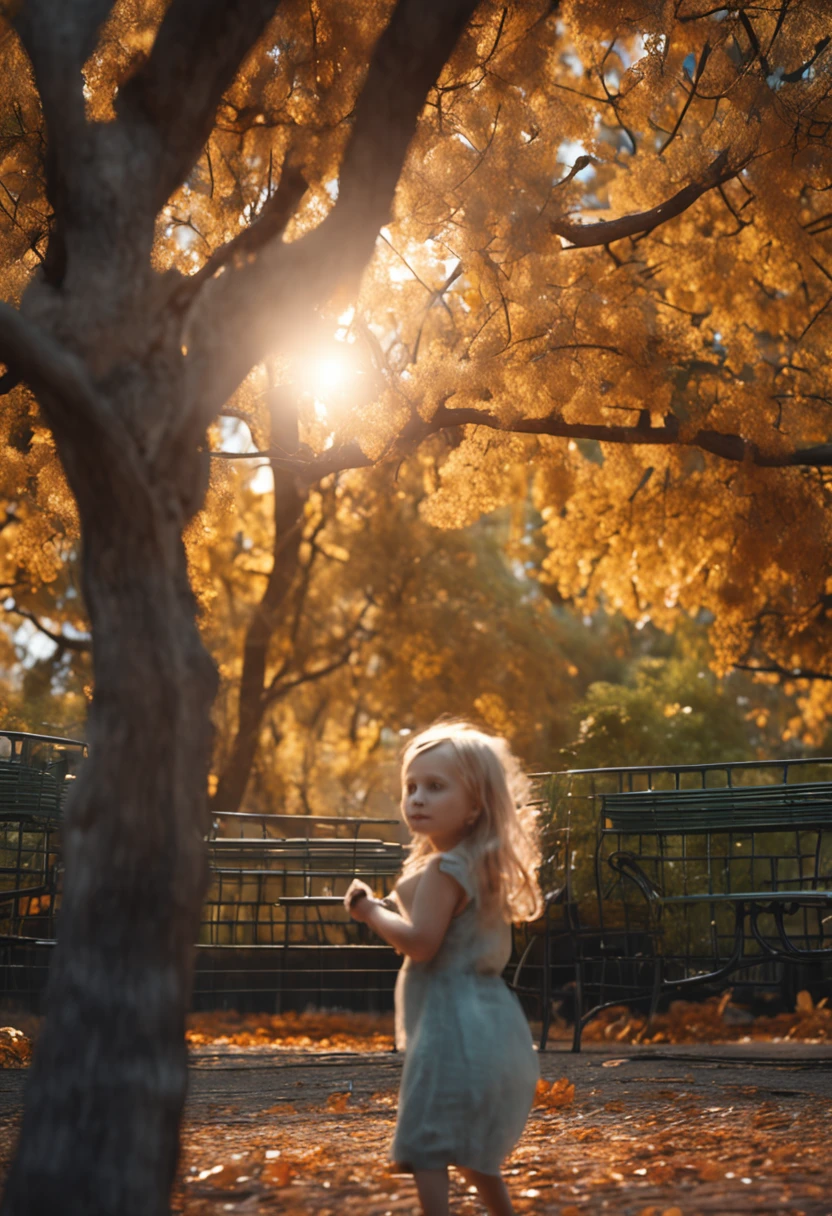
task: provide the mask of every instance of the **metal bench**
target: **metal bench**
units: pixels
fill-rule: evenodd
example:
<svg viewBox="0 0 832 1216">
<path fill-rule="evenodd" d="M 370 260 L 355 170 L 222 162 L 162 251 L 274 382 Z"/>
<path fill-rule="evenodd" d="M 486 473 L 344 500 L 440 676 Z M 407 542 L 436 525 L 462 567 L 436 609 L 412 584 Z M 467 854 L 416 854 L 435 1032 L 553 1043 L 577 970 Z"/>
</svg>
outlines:
<svg viewBox="0 0 832 1216">
<path fill-rule="evenodd" d="M 544 1044 L 553 999 L 567 1000 L 574 1008 L 573 1050 L 579 1050 L 582 1027 L 604 1007 L 644 1000 L 654 1013 L 662 997 L 722 984 L 735 975 L 737 984 L 758 988 L 787 986 L 794 975 L 822 977 L 822 965 L 832 954 L 832 759 L 573 771 L 560 775 L 554 814 L 566 821 L 571 859 L 560 898 L 548 907 L 545 925 L 545 975 Z M 593 868 L 584 860 L 594 854 Z"/>
<path fill-rule="evenodd" d="M 256 824 L 262 834 L 254 837 L 249 816 L 232 822 L 245 836 L 215 836 L 208 841 L 211 882 L 202 913 L 197 966 L 196 1001 L 272 1002 L 274 1008 L 303 1008 L 310 1001 L 374 1009 L 390 1007 L 398 960 L 392 948 L 373 939 L 364 926 L 352 921 L 343 907 L 343 897 L 353 877 L 362 877 L 381 893 L 387 894 L 401 869 L 406 851 L 399 842 L 367 837 L 372 824 L 377 834 L 380 824 L 399 827 L 399 820 L 335 820 L 331 817 L 282 816 Z"/>
<path fill-rule="evenodd" d="M 832 904 L 832 782 L 741 787 L 637 791 L 602 796 L 603 838 L 610 836 L 630 844 L 607 855 L 606 864 L 623 879 L 632 882 L 646 899 L 656 937 L 661 934 L 664 911 L 703 908 L 709 912 L 714 968 L 709 972 L 671 981 L 674 988 L 724 977 L 745 965 L 757 965 L 760 954 L 783 961 L 832 958 L 832 938 L 824 929 L 824 915 Z M 720 946 L 717 913 L 723 905 L 733 913 L 733 938 L 727 958 Z M 776 931 L 774 938 L 760 927 L 761 915 L 772 917 Z M 747 927 L 756 948 L 752 954 L 747 951 Z"/>
<path fill-rule="evenodd" d="M 0 934 L 12 938 L 50 938 L 54 935 L 60 883 L 59 836 L 65 796 L 86 753 L 86 745 L 81 741 L 0 729 Z"/>
<path fill-rule="evenodd" d="M 275 815 L 264 812 L 236 812 L 216 816 L 206 840 L 211 877 L 197 943 L 195 1004 L 210 1008 L 213 1002 L 259 1008 L 304 1007 L 311 1000 L 334 1004 L 346 1002 L 372 1009 L 389 1008 L 398 960 L 389 946 L 368 942 L 361 926 L 349 920 L 341 900 L 353 876 L 363 876 L 384 894 L 402 867 L 405 851 L 394 837 L 402 826 L 398 817 Z M 0 730 L 0 994 L 36 1007 L 54 937 L 60 896 L 60 836 L 64 798 L 87 752 L 84 742 Z"/>
<path fill-rule="evenodd" d="M 352 836 L 344 837 L 248 837 L 216 838 L 210 841 L 211 884 L 203 911 L 200 945 L 345 945 L 357 938 L 358 929 L 340 905 L 352 878 L 361 877 L 386 894 L 403 864 L 406 850 L 398 842 Z"/>
</svg>

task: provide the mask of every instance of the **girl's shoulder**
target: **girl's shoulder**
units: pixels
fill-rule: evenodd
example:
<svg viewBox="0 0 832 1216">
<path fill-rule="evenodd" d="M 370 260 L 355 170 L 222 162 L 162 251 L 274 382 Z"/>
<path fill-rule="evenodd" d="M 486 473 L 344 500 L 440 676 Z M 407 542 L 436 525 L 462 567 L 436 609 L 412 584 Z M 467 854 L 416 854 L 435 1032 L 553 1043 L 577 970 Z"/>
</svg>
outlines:
<svg viewBox="0 0 832 1216">
<path fill-rule="evenodd" d="M 475 900 L 477 895 L 477 883 L 470 857 L 462 845 L 458 845 L 454 848 L 439 854 L 437 864 L 440 870 L 454 878 L 462 888 L 469 900 Z"/>
</svg>

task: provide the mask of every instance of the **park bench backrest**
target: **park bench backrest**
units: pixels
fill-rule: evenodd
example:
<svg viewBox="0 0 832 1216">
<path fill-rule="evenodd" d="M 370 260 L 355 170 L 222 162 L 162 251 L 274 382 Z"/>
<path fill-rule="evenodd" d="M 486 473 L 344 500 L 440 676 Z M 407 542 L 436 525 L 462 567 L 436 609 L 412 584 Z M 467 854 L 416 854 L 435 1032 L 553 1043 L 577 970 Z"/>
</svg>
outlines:
<svg viewBox="0 0 832 1216">
<path fill-rule="evenodd" d="M 832 782 L 815 781 L 689 789 L 657 789 L 616 791 L 599 794 L 600 808 L 597 861 L 599 890 L 637 903 L 639 892 L 606 865 L 608 857 L 621 852 L 629 854 L 662 894 L 675 897 L 708 893 L 729 894 L 742 891 L 810 890 L 832 888 Z"/>
<path fill-rule="evenodd" d="M 601 795 L 601 807 L 605 822 L 602 830 L 631 833 L 686 834 L 754 831 L 809 830 L 832 828 L 832 782 L 824 783 L 799 783 L 762 786 L 703 789 L 633 791 Z"/>
<path fill-rule="evenodd" d="M 48 769 L 32 768 L 11 760 L 0 759 L 0 819 L 9 819 L 27 817 L 60 817 L 62 785 Z"/>
<path fill-rule="evenodd" d="M 353 877 L 362 877 L 381 893 L 389 893 L 407 854 L 401 843 L 353 836 L 324 838 L 312 836 L 288 838 L 216 838 L 209 842 L 211 881 L 203 910 L 200 937 L 201 943 L 224 946 L 284 944 L 288 934 L 302 942 L 307 925 L 316 931 L 326 924 L 348 920 L 341 909 L 323 910 L 313 902 L 319 896 L 343 896 Z M 309 898 L 309 908 L 295 908 L 291 917 L 279 901 L 287 896 Z"/>
</svg>

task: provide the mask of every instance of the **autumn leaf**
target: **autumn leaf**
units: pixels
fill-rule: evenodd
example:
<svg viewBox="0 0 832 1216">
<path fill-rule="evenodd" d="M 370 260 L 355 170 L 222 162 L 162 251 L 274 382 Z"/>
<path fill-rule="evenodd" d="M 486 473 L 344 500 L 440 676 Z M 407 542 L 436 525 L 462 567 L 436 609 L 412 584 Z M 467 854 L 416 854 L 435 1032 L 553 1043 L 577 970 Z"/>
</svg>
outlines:
<svg viewBox="0 0 832 1216">
<path fill-rule="evenodd" d="M 281 1159 L 266 1162 L 261 1172 L 260 1177 L 261 1182 L 269 1186 L 280 1188 L 287 1186 L 293 1175 L 293 1168 L 289 1161 Z"/>
<path fill-rule="evenodd" d="M 537 1082 L 534 1101 L 534 1105 L 551 1109 L 565 1109 L 573 1104 L 575 1092 L 575 1086 L 565 1078 L 561 1078 L 549 1083 L 542 1078 Z"/>
<path fill-rule="evenodd" d="M 32 1042 L 21 1030 L 7 1026 L 0 1029 L 0 1068 L 6 1068 L 13 1069 L 26 1067 L 30 1063 L 32 1052 Z"/>
<path fill-rule="evenodd" d="M 797 993 L 796 1002 L 796 1012 L 799 1014 L 811 1014 L 815 1007 L 813 999 L 809 991 L 802 990 Z"/>
<path fill-rule="evenodd" d="M 209 1171 L 205 1180 L 215 1187 L 225 1189 L 233 1186 L 240 1172 L 240 1168 L 227 1164 L 222 1164 Z"/>
</svg>

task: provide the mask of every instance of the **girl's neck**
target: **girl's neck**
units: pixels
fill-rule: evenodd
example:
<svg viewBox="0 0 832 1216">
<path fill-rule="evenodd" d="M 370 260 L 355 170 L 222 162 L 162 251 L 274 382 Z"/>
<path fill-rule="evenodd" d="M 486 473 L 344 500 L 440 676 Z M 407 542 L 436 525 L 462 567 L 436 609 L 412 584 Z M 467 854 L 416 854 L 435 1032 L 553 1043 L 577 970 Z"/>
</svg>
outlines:
<svg viewBox="0 0 832 1216">
<path fill-rule="evenodd" d="M 448 852 L 455 848 L 470 836 L 470 830 L 461 833 L 439 834 L 427 837 L 435 852 Z"/>
</svg>

